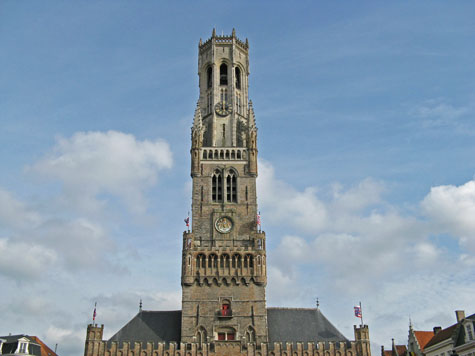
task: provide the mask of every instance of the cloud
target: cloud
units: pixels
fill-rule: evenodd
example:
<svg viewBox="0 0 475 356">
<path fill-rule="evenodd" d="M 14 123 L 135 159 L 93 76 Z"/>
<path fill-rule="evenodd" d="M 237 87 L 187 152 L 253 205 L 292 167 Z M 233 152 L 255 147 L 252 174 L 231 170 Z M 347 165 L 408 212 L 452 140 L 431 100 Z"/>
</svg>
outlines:
<svg viewBox="0 0 475 356">
<path fill-rule="evenodd" d="M 353 304 L 362 299 L 365 320 L 371 326 L 373 344 L 385 344 L 392 338 L 406 334 L 409 316 L 422 329 L 431 330 L 434 325 L 447 326 L 454 322 L 451 311 L 469 306 L 475 290 L 473 240 L 475 229 L 475 180 L 458 186 L 433 186 L 423 200 L 406 211 L 383 199 L 387 188 L 382 182 L 366 179 L 350 187 L 334 184 L 327 189 L 316 187 L 297 188 L 276 178 L 272 165 L 262 161 L 258 187 L 261 208 L 269 218 L 276 247 L 268 252 L 268 295 L 273 304 L 303 304 L 307 306 L 312 302 L 309 296 L 319 296 L 323 313 L 332 312 L 331 319 L 347 336 L 351 335 L 349 313 Z M 443 233 L 460 242 L 461 250 L 455 251 L 434 237 Z M 304 202 L 300 207 L 296 201 Z M 401 338 L 397 342 L 406 342 Z"/>
<path fill-rule="evenodd" d="M 135 213 L 144 213 L 147 204 L 144 195 L 144 190 L 151 187 L 157 181 L 158 171 L 171 168 L 173 160 L 169 145 L 163 140 L 151 141 L 147 140 L 139 141 L 132 135 L 114 131 L 106 132 L 77 132 L 70 138 L 59 138 L 53 150 L 45 157 L 29 168 L 29 170 L 47 178 L 60 181 L 63 186 L 65 204 L 73 206 L 82 212 L 95 213 L 105 207 L 105 194 L 109 194 L 119 197 L 128 209 Z"/>
<path fill-rule="evenodd" d="M 315 188 L 308 188 L 302 192 L 297 191 L 296 189 L 286 183 L 275 178 L 274 167 L 269 163 L 260 159 L 259 166 L 259 177 L 257 181 L 257 188 L 260 205 L 263 209 L 268 209 L 269 213 L 265 215 L 272 222 L 278 222 L 284 220 L 288 221 L 294 226 L 303 228 L 310 225 L 310 221 L 313 229 L 321 229 L 327 224 L 327 212 L 325 206 L 316 196 L 317 192 Z"/>
<path fill-rule="evenodd" d="M 440 99 L 433 99 L 425 101 L 410 111 L 410 115 L 423 119 L 422 123 L 426 127 L 437 127 L 457 124 L 457 119 L 469 112 L 469 109 L 465 107 L 456 107 L 446 103 Z"/>
<path fill-rule="evenodd" d="M 447 233 L 458 238 L 461 247 L 475 254 L 475 181 L 472 180 L 460 186 L 448 185 L 432 187 L 429 194 L 425 197 L 421 203 L 422 208 L 424 212 L 435 225 L 440 233 Z"/>
<path fill-rule="evenodd" d="M 57 260 L 57 253 L 53 250 L 37 244 L 24 242 L 15 242 L 5 238 L 0 238 L 0 275 L 6 276 L 18 281 L 25 279 L 33 279 L 38 277 L 50 266 Z"/>
<path fill-rule="evenodd" d="M 41 223 L 42 220 L 40 214 L 16 198 L 9 192 L 0 188 L 0 222 L 3 228 L 8 228 L 23 229 L 26 227 L 36 226 Z"/>
</svg>

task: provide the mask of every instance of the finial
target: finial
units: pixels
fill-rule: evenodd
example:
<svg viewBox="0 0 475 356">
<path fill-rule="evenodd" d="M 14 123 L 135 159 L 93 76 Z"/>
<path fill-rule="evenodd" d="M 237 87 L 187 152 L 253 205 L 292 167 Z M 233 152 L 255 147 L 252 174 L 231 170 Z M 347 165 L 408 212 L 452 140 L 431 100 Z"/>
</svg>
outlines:
<svg viewBox="0 0 475 356">
<path fill-rule="evenodd" d="M 216 30 L 217 29 L 213 28 L 212 33 L 212 37 L 216 37 Z"/>
<path fill-rule="evenodd" d="M 316 301 L 316 306 L 318 310 L 319 308 L 319 299 L 317 296 Z"/>
<path fill-rule="evenodd" d="M 139 312 L 143 311 L 142 310 L 142 299 L 140 299 L 139 308 Z"/>
<path fill-rule="evenodd" d="M 247 47 L 249 47 L 249 44 L 248 39 L 247 37 L 245 42 Z"/>
<path fill-rule="evenodd" d="M 232 32 L 232 37 L 236 37 L 235 27 L 234 29 L 233 27 Z"/>
<path fill-rule="evenodd" d="M 200 47 L 202 44 L 202 39 L 200 38 L 199 43 Z"/>
</svg>

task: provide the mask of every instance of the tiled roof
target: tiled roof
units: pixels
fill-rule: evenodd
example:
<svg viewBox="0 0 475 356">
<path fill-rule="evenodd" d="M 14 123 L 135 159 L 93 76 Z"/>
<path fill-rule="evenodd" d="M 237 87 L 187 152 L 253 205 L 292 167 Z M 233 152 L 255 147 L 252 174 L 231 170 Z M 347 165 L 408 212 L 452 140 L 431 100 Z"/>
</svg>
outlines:
<svg viewBox="0 0 475 356">
<path fill-rule="evenodd" d="M 179 343 L 181 338 L 181 310 L 175 311 L 140 311 L 135 317 L 108 340 L 110 345 L 110 341 L 116 341 L 120 343 L 125 342 L 155 342 L 153 343 L 163 342 L 167 343 L 171 342 L 175 342 Z"/>
<path fill-rule="evenodd" d="M 269 342 L 324 342 L 333 341 L 348 342 L 348 339 L 329 322 L 319 309 L 287 308 L 268 308 L 267 311 L 268 330 Z M 130 321 L 108 340 L 109 345 L 113 340 L 120 343 L 124 342 L 155 342 L 153 343 L 163 342 L 168 343 L 173 341 L 179 343 L 181 338 L 181 310 L 176 311 L 141 311 Z"/>
<path fill-rule="evenodd" d="M 434 332 L 432 331 L 414 331 L 414 334 L 418 342 L 421 349 L 423 351 L 427 343 L 431 340 L 434 335 Z"/>
<path fill-rule="evenodd" d="M 443 330 L 442 330 L 435 334 L 425 346 L 425 348 L 429 347 L 436 344 L 453 337 L 459 324 L 455 324 Z"/>
<path fill-rule="evenodd" d="M 332 325 L 319 309 L 289 308 L 268 308 L 267 312 L 268 330 L 269 342 L 317 342 L 334 341 L 347 342 L 348 340 L 336 327 Z"/>
<path fill-rule="evenodd" d="M 399 356 L 405 355 L 407 351 L 407 349 L 406 345 L 396 345 L 396 351 Z"/>
<path fill-rule="evenodd" d="M 30 337 L 35 340 L 41 347 L 41 356 L 57 356 L 57 354 L 52 350 L 37 337 L 35 336 Z"/>
</svg>

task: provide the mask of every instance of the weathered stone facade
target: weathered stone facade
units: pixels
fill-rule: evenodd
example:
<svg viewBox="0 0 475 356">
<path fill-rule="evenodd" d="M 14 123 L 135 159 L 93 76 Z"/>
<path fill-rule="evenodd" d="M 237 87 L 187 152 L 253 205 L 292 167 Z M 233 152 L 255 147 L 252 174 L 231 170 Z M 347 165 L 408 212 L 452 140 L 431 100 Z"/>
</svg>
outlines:
<svg viewBox="0 0 475 356">
<path fill-rule="evenodd" d="M 200 94 L 192 126 L 191 173 L 193 181 L 192 204 L 192 229 L 183 233 L 182 266 L 182 304 L 179 340 L 171 340 L 158 335 L 156 341 L 130 337 L 124 339 L 127 330 L 108 341 L 102 340 L 103 326 L 88 325 L 85 356 L 212 356 L 216 355 L 283 356 L 370 356 L 368 326 L 355 327 L 355 341 L 349 342 L 315 309 L 308 311 L 321 320 L 312 330 L 322 329 L 321 337 L 312 334 L 306 339 L 299 339 L 301 334 L 273 342 L 269 333 L 265 291 L 267 280 L 265 233 L 259 229 L 256 192 L 257 164 L 257 131 L 252 103 L 248 100 L 249 48 L 248 41 L 240 41 L 233 32 L 231 36 L 216 36 L 214 29 L 212 37 L 203 43 L 200 39 L 198 67 Z M 142 317 L 154 320 L 159 317 L 138 314 L 136 324 L 141 325 Z M 281 320 L 281 311 L 274 310 L 275 320 Z"/>
</svg>

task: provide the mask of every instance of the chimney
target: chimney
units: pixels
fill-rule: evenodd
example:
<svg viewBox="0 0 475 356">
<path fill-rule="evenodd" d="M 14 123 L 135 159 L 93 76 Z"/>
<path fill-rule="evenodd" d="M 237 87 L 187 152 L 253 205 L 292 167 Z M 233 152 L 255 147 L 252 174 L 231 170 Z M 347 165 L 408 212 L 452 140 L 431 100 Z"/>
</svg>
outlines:
<svg viewBox="0 0 475 356">
<path fill-rule="evenodd" d="M 441 331 L 442 327 L 441 329 L 441 326 L 435 326 L 433 329 L 434 335 Z"/>
<path fill-rule="evenodd" d="M 461 322 L 464 318 L 465 320 L 465 311 L 463 310 L 456 310 L 455 312 L 457 321 L 458 323 Z"/>
</svg>

